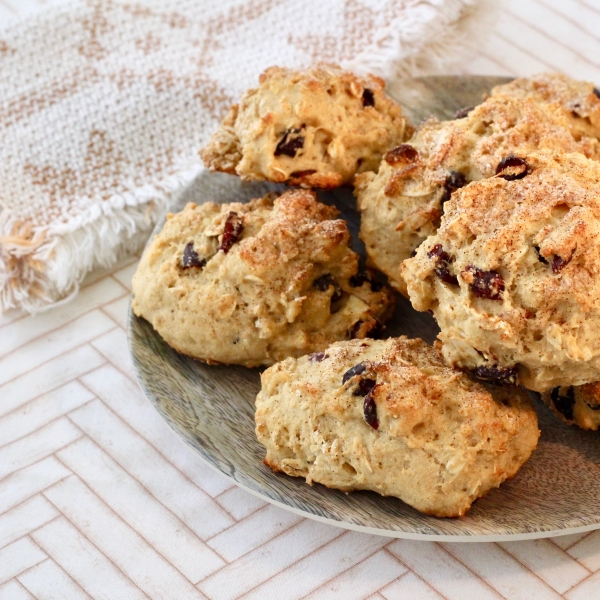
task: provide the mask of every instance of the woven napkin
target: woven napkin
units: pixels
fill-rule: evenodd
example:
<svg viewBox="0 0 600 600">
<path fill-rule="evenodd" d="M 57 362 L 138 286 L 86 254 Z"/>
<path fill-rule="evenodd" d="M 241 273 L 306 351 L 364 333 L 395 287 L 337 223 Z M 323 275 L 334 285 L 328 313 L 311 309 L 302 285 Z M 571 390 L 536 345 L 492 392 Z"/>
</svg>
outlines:
<svg viewBox="0 0 600 600">
<path fill-rule="evenodd" d="M 246 88 L 256 85 L 259 73 L 272 64 L 301 68 L 317 61 L 336 62 L 360 72 L 370 71 L 386 78 L 449 69 L 450 61 L 464 55 L 466 44 L 482 35 L 491 0 L 327 0 L 222 0 L 209 2 L 193 0 L 153 0 L 142 4 L 107 1 L 77 2 L 63 5 L 0 32 L 0 311 L 16 306 L 32 312 L 76 293 L 85 273 L 98 266 L 109 266 L 125 254 L 139 249 L 176 192 L 192 180 L 202 168 L 197 153 L 228 108 Z"/>
</svg>

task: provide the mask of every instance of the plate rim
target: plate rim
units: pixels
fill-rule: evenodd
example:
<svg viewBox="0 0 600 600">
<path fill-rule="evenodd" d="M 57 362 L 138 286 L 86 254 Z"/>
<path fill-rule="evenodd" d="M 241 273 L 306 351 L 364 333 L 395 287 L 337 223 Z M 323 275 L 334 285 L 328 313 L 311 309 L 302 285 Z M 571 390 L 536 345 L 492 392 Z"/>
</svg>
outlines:
<svg viewBox="0 0 600 600">
<path fill-rule="evenodd" d="M 419 533 L 365 526 L 346 521 L 321 516 L 282 502 L 244 484 L 228 473 L 222 470 L 206 455 L 202 449 L 194 445 L 188 437 L 180 431 L 179 426 L 162 409 L 160 402 L 155 399 L 153 393 L 147 386 L 141 375 L 142 370 L 138 366 L 139 360 L 134 351 L 132 342 L 133 330 L 133 320 L 142 318 L 135 315 L 132 309 L 130 297 L 128 309 L 127 336 L 130 355 L 134 368 L 136 379 L 146 398 L 179 439 L 192 451 L 213 471 L 229 479 L 232 483 L 261 500 L 302 517 L 343 529 L 349 530 L 396 539 L 406 539 L 416 541 L 429 541 L 449 543 L 480 543 L 518 541 L 558 537 L 579 533 L 585 533 L 600 529 L 600 515 L 597 522 L 584 525 L 555 529 L 540 530 L 522 533 L 500 533 L 478 534 L 458 533 L 454 534 L 428 533 Z"/>
<path fill-rule="evenodd" d="M 220 473 L 242 489 L 268 503 L 303 517 L 340 528 L 375 535 L 398 539 L 405 539 L 419 541 L 431 541 L 457 543 L 479 543 L 516 541 L 549 538 L 593 531 L 600 528 L 600 513 L 596 516 L 597 522 L 563 528 L 539 529 L 531 532 L 507 533 L 494 533 L 472 534 L 459 532 L 450 534 L 438 533 L 421 533 L 367 526 L 316 514 L 280 501 L 246 485 L 222 469 L 205 454 L 203 449 L 193 444 L 190 438 L 181 431 L 178 425 L 163 410 L 160 403 L 148 387 L 142 376 L 143 371 L 138 364 L 138 358 L 135 354 L 133 340 L 133 320 L 140 318 L 133 313 L 130 296 L 127 324 L 127 337 L 129 351 L 137 381 L 146 397 L 179 438 L 214 471 Z M 164 218 L 158 221 L 149 238 L 146 247 L 162 226 Z M 442 76 L 429 76 L 433 81 L 449 80 L 456 75 L 444 75 Z M 173 199 L 168 210 L 180 202 L 182 189 Z M 468 75 L 472 78 L 490 79 L 494 76 L 480 76 Z M 414 78 L 417 80 L 425 78 Z"/>
</svg>

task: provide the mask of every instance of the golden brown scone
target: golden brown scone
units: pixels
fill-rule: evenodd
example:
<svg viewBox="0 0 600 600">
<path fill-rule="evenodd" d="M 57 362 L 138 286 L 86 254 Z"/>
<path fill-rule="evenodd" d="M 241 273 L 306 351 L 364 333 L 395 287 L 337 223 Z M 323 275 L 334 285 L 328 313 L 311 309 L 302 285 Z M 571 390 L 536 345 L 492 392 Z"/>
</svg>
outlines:
<svg viewBox="0 0 600 600">
<path fill-rule="evenodd" d="M 543 73 L 527 78 L 520 78 L 504 85 L 497 86 L 492 90 L 491 95 L 508 95 L 518 98 L 530 98 L 552 111 L 560 110 L 568 121 L 572 135 L 583 146 L 583 152 L 589 157 L 600 161 L 600 91 L 590 82 L 575 80 L 565 75 L 556 73 Z"/>
<path fill-rule="evenodd" d="M 536 415 L 525 392 L 518 388 L 487 386 L 473 382 L 465 374 L 446 365 L 439 352 L 421 340 L 402 337 L 383 341 L 361 340 L 335 343 L 323 352 L 279 363 L 262 373 L 262 388 L 256 399 L 256 435 L 267 451 L 264 462 L 274 470 L 344 491 L 367 490 L 398 497 L 420 511 L 442 517 L 464 515 L 474 500 L 514 475 L 535 449 L 539 435 Z"/>
<path fill-rule="evenodd" d="M 333 341 L 375 334 L 381 323 L 390 316 L 393 305 L 393 292 L 380 283 L 358 273 L 358 257 L 349 247 L 350 236 L 345 221 L 335 219 L 337 210 L 317 202 L 314 191 L 294 190 L 285 193 L 275 200 L 270 196 L 247 203 L 188 205 L 180 213 L 168 216 L 165 226 L 146 249 L 133 279 L 133 311 L 148 320 L 168 344 L 180 352 L 210 363 L 242 364 L 246 366 L 269 365 L 285 358 L 323 349 Z"/>
<path fill-rule="evenodd" d="M 355 187 L 361 218 L 360 235 L 365 244 L 370 264 L 385 273 L 394 287 L 406 296 L 406 288 L 399 271 L 400 264 L 429 236 L 436 233 L 445 202 L 453 191 L 469 182 L 493 176 L 498 164 L 506 155 L 527 153 L 539 149 L 553 149 L 563 152 L 575 152 L 583 150 L 570 134 L 568 121 L 562 114 L 549 112 L 532 100 L 497 96 L 476 107 L 464 118 L 443 122 L 432 119 L 424 123 L 409 142 L 385 154 L 377 174 L 370 172 L 356 176 Z"/>
<path fill-rule="evenodd" d="M 555 387 L 550 391 L 542 393 L 541 397 L 544 402 L 560 420 L 568 424 L 574 424 L 585 430 L 597 430 L 600 425 L 600 381 L 580 386 Z"/>
<path fill-rule="evenodd" d="M 442 351 L 449 364 L 473 370 L 478 376 L 492 380 L 517 380 L 528 388 L 540 392 L 559 386 L 580 385 L 600 379 L 600 164 L 580 154 L 537 153 L 506 161 L 506 167 L 498 176 L 472 183 L 458 190 L 447 203 L 439 230 L 418 249 L 415 257 L 403 262 L 402 271 L 413 306 L 419 311 L 432 310 L 441 330 Z"/>
<path fill-rule="evenodd" d="M 372 75 L 360 76 L 341 70 L 337 65 L 321 64 L 303 72 L 272 66 L 260 76 L 258 88 L 249 90 L 242 96 L 239 105 L 234 105 L 200 154 L 205 164 L 210 170 L 234 173 L 247 181 L 262 180 L 323 188 L 333 188 L 351 182 L 356 172 L 376 170 L 384 152 L 406 139 L 408 129 L 400 107 L 384 93 L 384 81 Z"/>
</svg>

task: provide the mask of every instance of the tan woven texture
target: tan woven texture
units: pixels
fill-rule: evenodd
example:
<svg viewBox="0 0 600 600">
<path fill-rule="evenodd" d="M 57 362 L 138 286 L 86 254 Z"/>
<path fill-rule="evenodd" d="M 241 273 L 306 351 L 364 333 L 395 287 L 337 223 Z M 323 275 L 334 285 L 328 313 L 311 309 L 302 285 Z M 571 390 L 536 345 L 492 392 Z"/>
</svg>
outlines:
<svg viewBox="0 0 600 600">
<path fill-rule="evenodd" d="M 198 1 L 190 0 L 157 0 L 140 4 L 93 0 L 64 5 L 0 31 L 0 280 L 0 311 L 17 306 L 33 312 L 76 292 L 83 276 L 98 265 L 108 266 L 125 253 L 138 249 L 172 196 L 201 170 L 198 151 L 227 109 L 245 89 L 255 84 L 260 72 L 272 64 L 303 67 L 321 59 L 385 76 L 441 68 L 447 58 L 457 53 L 481 2 L 477 0 L 381 0 L 364 5 L 356 0 L 321 2 L 305 0 Z"/>
</svg>

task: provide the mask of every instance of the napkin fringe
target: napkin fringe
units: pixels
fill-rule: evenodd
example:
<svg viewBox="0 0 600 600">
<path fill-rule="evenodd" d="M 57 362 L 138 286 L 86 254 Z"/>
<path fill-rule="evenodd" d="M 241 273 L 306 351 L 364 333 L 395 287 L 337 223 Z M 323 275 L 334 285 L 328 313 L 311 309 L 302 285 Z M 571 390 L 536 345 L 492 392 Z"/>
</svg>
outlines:
<svg viewBox="0 0 600 600">
<path fill-rule="evenodd" d="M 0 311 L 18 307 L 32 313 L 41 312 L 56 305 L 57 301 L 62 298 L 64 303 L 77 294 L 80 282 L 87 273 L 98 267 L 110 267 L 126 255 L 139 251 L 143 246 L 156 222 L 164 213 L 173 199 L 173 195 L 193 180 L 200 170 L 199 165 L 164 179 L 155 186 L 147 186 L 131 191 L 126 195 L 115 195 L 101 205 L 96 204 L 80 215 L 54 227 L 33 230 L 10 218 L 7 210 L 0 212 Z"/>
<path fill-rule="evenodd" d="M 281 32 L 276 53 L 270 44 L 271 19 L 282 11 L 281 2 L 253 2 L 241 11 L 237 0 L 230 0 L 210 9 L 192 0 L 152 0 L 144 11 L 134 4 L 99 0 L 82 0 L 56 7 L 36 20 L 3 30 L 0 52 L 6 83 L 0 85 L 0 95 L 6 99 L 0 112 L 0 131 L 5 142 L 0 150 L 3 186 L 0 196 L 0 312 L 16 306 L 35 313 L 66 296 L 74 295 L 85 275 L 97 267 L 108 267 L 124 255 L 138 249 L 174 196 L 200 171 L 197 149 L 203 145 L 237 85 L 249 86 L 251 69 L 281 61 L 289 67 L 330 52 L 332 60 L 352 70 L 373 72 L 388 79 L 452 70 L 456 53 L 462 58 L 489 30 L 489 25 L 501 4 L 492 0 L 386 0 L 376 9 L 356 0 L 338 0 L 337 42 L 324 38 L 304 2 L 288 2 L 287 12 L 309 18 L 312 42 L 302 46 L 291 34 L 295 27 Z M 48 55 L 50 68 L 38 74 L 36 55 Z M 255 49 L 252 36 L 262 41 Z"/>
<path fill-rule="evenodd" d="M 344 68 L 361 72 L 370 72 L 388 80 L 406 77 L 453 72 L 467 57 L 471 57 L 494 27 L 501 4 L 493 0 L 447 0 L 442 4 L 434 0 L 413 7 L 410 15 L 411 19 L 404 21 L 402 29 L 392 27 L 381 29 L 371 44 L 361 53 L 352 59 L 341 63 Z M 425 27 L 429 36 L 421 37 Z"/>
</svg>

